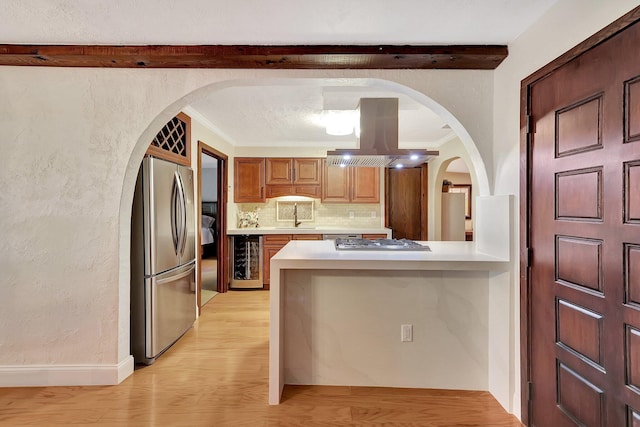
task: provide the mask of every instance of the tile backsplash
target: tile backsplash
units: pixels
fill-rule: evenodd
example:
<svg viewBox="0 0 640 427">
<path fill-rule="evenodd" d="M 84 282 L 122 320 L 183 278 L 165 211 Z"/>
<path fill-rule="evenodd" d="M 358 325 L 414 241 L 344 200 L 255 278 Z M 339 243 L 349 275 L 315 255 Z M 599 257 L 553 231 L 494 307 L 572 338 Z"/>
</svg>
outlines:
<svg viewBox="0 0 640 427">
<path fill-rule="evenodd" d="M 313 221 L 305 222 L 305 225 L 320 226 L 326 226 L 364 228 L 377 228 L 383 226 L 381 215 L 381 206 L 378 204 L 353 204 L 321 203 L 320 199 L 303 198 L 307 201 L 313 200 Z M 277 221 L 277 204 L 278 198 L 268 199 L 266 203 L 241 203 L 236 205 L 238 211 L 258 211 L 258 222 L 261 227 L 281 227 L 291 223 L 292 226 L 292 220 L 281 221 Z M 286 202 L 291 202 L 291 199 L 287 197 Z M 301 197 L 300 203 L 304 202 Z"/>
</svg>

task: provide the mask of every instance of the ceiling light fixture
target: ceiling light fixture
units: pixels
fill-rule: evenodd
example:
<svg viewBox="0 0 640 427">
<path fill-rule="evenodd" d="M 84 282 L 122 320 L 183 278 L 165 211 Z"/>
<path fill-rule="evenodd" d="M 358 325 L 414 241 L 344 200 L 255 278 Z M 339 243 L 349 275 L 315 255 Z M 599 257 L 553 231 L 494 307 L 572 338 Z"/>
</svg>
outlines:
<svg viewBox="0 0 640 427">
<path fill-rule="evenodd" d="M 323 120 L 325 128 L 327 134 L 335 136 L 342 136 L 351 135 L 354 131 L 359 120 L 359 116 L 357 110 L 328 110 L 323 112 Z"/>
</svg>

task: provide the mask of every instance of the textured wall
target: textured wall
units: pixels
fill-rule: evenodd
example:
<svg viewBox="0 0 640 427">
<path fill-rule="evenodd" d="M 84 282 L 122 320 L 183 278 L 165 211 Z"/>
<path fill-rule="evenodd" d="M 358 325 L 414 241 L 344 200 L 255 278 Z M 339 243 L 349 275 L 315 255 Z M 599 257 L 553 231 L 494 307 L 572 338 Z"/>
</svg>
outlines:
<svg viewBox="0 0 640 427">
<path fill-rule="evenodd" d="M 0 331 L 0 366 L 85 364 L 114 365 L 128 356 L 129 217 L 136 173 L 147 144 L 163 124 L 201 91 L 223 86 L 221 82 L 238 78 L 275 77 L 357 77 L 384 78 L 417 88 L 432 96 L 453 113 L 473 138 L 479 141 L 480 153 L 491 159 L 491 139 L 492 73 L 485 71 L 340 71 L 136 70 L 79 69 L 4 67 L 0 69 L 0 113 L 3 157 L 0 180 L 3 190 L 0 194 L 0 232 L 4 238 L 0 241 Z"/>
</svg>

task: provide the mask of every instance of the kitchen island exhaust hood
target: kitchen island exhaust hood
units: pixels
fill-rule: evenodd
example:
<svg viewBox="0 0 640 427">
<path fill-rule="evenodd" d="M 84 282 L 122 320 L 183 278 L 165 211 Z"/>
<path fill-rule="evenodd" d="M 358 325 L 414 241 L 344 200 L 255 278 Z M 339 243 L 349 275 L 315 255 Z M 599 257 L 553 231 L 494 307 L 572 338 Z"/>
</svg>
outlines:
<svg viewBox="0 0 640 427">
<path fill-rule="evenodd" d="M 360 115 L 360 149 L 341 149 L 327 152 L 327 162 L 328 166 L 353 167 L 414 167 L 427 162 L 439 154 L 439 152 L 420 149 L 398 149 L 398 98 L 362 98 L 359 105 Z"/>
</svg>

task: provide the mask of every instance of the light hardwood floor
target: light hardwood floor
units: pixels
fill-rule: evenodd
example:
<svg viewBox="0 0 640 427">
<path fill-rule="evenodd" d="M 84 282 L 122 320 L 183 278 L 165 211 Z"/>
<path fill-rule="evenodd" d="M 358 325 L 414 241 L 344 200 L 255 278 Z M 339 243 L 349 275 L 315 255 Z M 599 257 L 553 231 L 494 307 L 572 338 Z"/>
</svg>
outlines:
<svg viewBox="0 0 640 427">
<path fill-rule="evenodd" d="M 481 392 L 355 387 L 286 386 L 281 406 L 267 405 L 268 377 L 268 291 L 236 291 L 219 295 L 203 308 L 201 317 L 190 331 L 151 366 L 138 369 L 120 385 L 99 387 L 62 387 L 0 388 L 0 426 L 15 426 L 95 425 L 104 426 L 300 426 L 402 426 L 446 427 L 465 426 L 517 427 L 522 424 L 505 412 L 488 392 Z"/>
</svg>

